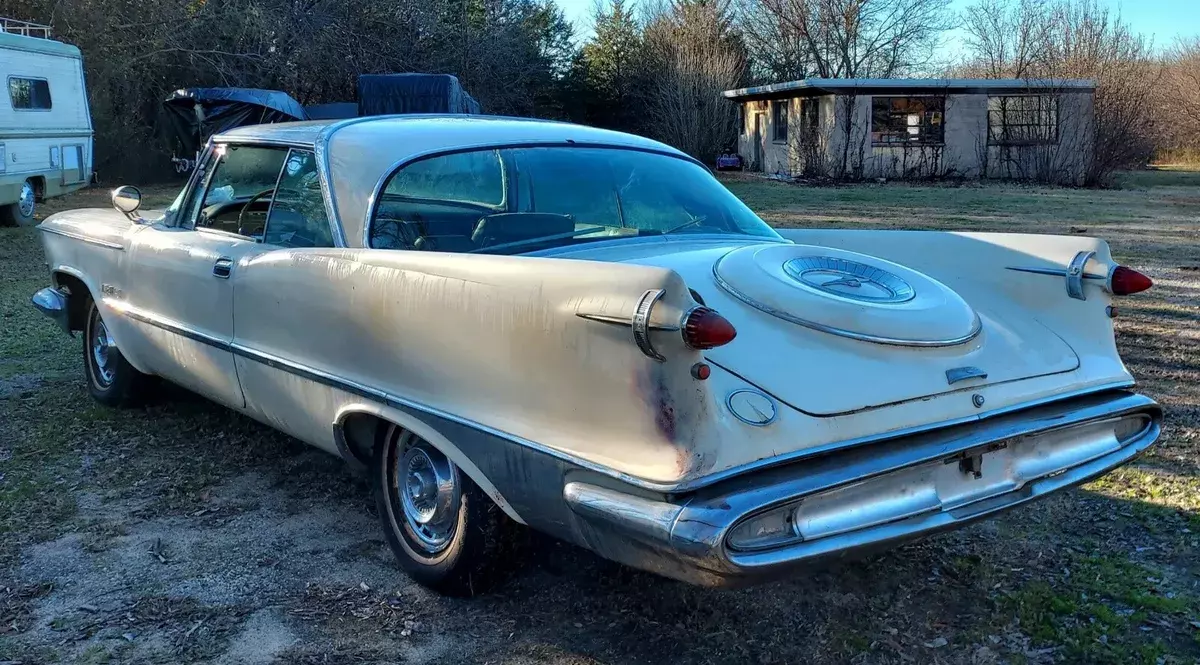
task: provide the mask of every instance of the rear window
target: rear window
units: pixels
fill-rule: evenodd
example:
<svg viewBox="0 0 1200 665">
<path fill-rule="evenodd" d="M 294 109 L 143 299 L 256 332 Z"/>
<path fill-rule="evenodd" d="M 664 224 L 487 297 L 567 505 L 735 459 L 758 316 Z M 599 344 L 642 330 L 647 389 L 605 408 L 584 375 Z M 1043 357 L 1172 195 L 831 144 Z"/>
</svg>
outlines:
<svg viewBox="0 0 1200 665">
<path fill-rule="evenodd" d="M 471 204 L 488 207 L 500 206 L 504 200 L 504 177 L 498 151 L 472 151 L 446 155 L 413 163 L 395 175 L 383 194 L 387 197 L 429 200 Z"/>
<path fill-rule="evenodd" d="M 507 254 L 530 252 L 608 239 L 685 233 L 736 234 L 778 239 L 777 235 L 700 165 L 679 157 L 631 149 L 575 146 L 535 146 L 479 150 L 433 156 L 403 166 L 389 179 L 375 205 L 368 244 L 375 248 Z"/>
<path fill-rule="evenodd" d="M 46 79 L 11 76 L 8 80 L 9 97 L 13 110 L 48 110 L 52 108 L 52 102 L 48 83 Z"/>
</svg>

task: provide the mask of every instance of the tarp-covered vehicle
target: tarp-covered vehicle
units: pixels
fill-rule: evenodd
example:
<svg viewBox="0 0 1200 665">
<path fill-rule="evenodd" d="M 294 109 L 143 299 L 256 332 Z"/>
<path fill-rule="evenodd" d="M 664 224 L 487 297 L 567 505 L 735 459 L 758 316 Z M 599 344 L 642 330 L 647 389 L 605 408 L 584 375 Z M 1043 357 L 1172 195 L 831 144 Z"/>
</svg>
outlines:
<svg viewBox="0 0 1200 665">
<path fill-rule="evenodd" d="M 243 88 L 188 88 L 174 91 L 163 103 L 170 140 L 174 143 L 172 160 L 178 172 L 185 173 L 191 170 L 200 151 L 213 134 L 248 125 L 295 121 L 308 119 L 304 107 L 287 93 L 275 90 Z"/>
<path fill-rule="evenodd" d="M 372 74 L 359 76 L 357 93 L 360 116 L 423 113 L 481 114 L 481 106 L 461 85 L 456 76 L 441 74 L 401 73 L 397 74 Z"/>
</svg>

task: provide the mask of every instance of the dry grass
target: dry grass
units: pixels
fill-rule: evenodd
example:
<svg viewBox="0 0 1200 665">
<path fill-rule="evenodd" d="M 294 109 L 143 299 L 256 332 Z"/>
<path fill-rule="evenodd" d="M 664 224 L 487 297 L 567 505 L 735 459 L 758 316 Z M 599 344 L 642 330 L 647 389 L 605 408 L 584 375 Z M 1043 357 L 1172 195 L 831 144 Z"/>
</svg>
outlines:
<svg viewBox="0 0 1200 665">
<path fill-rule="evenodd" d="M 1168 413 L 1166 436 L 1143 463 L 999 519 L 869 559 L 814 571 L 809 576 L 735 593 L 692 588 L 612 565 L 571 547 L 537 537 L 515 578 L 492 595 L 471 601 L 441 599 L 409 583 L 379 538 L 366 486 L 334 460 L 203 400 L 170 390 L 144 411 L 112 411 L 91 405 L 80 380 L 79 341 L 66 339 L 27 305 L 28 295 L 46 283 L 35 235 L 28 230 L 0 229 L 0 624 L 0 662 L 203 662 L 782 663 L 815 662 L 896 663 L 1195 662 L 1200 656 L 1200 320 L 1200 174 L 1147 171 L 1126 177 L 1124 190 L 1098 191 L 997 186 L 925 187 L 903 185 L 806 188 L 738 176 L 728 185 L 772 223 L 852 227 L 967 229 L 1068 233 L 1074 228 L 1109 239 L 1117 256 L 1154 276 L 1157 287 L 1122 304 L 1117 339 L 1129 366 Z M 103 192 L 85 192 L 45 208 L 105 206 Z M 158 187 L 144 193 L 159 206 L 174 192 Z"/>
</svg>

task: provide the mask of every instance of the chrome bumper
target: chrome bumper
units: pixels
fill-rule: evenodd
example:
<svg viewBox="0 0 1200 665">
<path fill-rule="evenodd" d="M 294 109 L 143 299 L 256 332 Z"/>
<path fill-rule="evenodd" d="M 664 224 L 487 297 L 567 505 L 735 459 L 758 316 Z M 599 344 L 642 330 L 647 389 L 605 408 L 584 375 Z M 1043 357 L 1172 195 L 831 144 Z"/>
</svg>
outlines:
<svg viewBox="0 0 1200 665">
<path fill-rule="evenodd" d="M 635 567 L 705 586 L 738 586 L 769 580 L 820 560 L 863 554 L 970 523 L 1089 480 L 1132 460 L 1157 440 L 1161 430 L 1161 410 L 1152 399 L 1124 391 L 1114 391 L 1041 406 L 968 424 L 867 445 L 747 476 L 736 477 L 686 496 L 653 498 L 585 482 L 569 482 L 563 496 L 578 520 L 578 532 L 586 545 L 602 555 Z M 756 548 L 737 548 L 729 543 L 731 531 L 748 519 L 776 513 L 787 514 L 794 541 Z"/>
<path fill-rule="evenodd" d="M 52 319 L 69 335 L 71 334 L 67 299 L 63 293 L 52 287 L 40 289 L 32 298 L 33 306 Z"/>
</svg>

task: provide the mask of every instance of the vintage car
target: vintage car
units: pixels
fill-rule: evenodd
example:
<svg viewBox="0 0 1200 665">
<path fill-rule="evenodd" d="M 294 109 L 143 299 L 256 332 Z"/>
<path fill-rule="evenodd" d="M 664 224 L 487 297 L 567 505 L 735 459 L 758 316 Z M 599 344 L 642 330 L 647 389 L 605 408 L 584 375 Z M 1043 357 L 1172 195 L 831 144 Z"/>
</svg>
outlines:
<svg viewBox="0 0 1200 665">
<path fill-rule="evenodd" d="M 131 186 L 113 191 L 114 210 L 75 210 L 54 215 L 39 226 L 53 283 L 32 300 L 67 331 L 82 331 L 88 389 L 104 405 L 129 405 L 143 395 L 150 377 L 162 377 L 368 470 L 387 540 L 410 577 L 446 593 L 476 593 L 494 576 L 514 523 L 525 524 L 621 563 L 704 586 L 732 586 L 776 578 L 827 558 L 855 555 L 972 522 L 1086 481 L 1133 459 L 1158 439 L 1162 414 L 1155 402 L 1137 393 L 1114 345 L 1113 299 L 1150 287 L 1150 279 L 1113 261 L 1105 241 L 1076 236 L 853 230 L 771 229 L 690 156 L 645 138 L 564 123 L 475 116 L 416 115 L 246 126 L 213 137 L 185 188 L 164 212 L 138 214 L 140 193 Z"/>
</svg>

